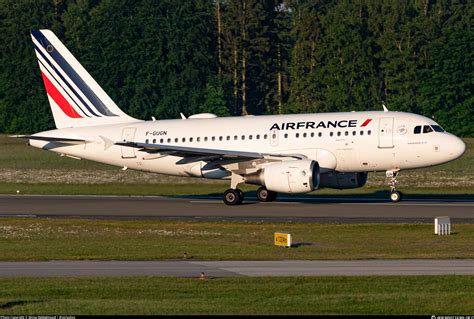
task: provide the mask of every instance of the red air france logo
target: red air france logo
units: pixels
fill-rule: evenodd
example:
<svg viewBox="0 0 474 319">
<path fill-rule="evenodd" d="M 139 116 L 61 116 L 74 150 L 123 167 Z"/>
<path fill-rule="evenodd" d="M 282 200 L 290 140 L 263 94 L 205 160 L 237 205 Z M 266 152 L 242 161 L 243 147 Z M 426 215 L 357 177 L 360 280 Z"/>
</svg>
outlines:
<svg viewBox="0 0 474 319">
<path fill-rule="evenodd" d="M 362 123 L 361 127 L 364 127 L 368 125 L 372 120 L 373 119 L 368 119 L 366 120 L 365 120 L 363 124 Z"/>
</svg>

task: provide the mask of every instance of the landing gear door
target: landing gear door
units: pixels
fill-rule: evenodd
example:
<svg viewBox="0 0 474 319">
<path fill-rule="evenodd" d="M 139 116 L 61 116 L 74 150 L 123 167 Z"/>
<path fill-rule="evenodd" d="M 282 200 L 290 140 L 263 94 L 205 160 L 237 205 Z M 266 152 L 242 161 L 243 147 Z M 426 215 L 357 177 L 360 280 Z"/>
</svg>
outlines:
<svg viewBox="0 0 474 319">
<path fill-rule="evenodd" d="M 392 148 L 394 147 L 393 140 L 393 124 L 394 120 L 395 119 L 386 117 L 387 118 L 380 118 L 379 123 L 379 148 Z"/>
<path fill-rule="evenodd" d="M 133 142 L 136 130 L 136 128 L 124 128 L 122 132 L 122 136 L 121 141 L 124 142 Z M 136 148 L 132 147 L 122 146 L 121 149 L 122 158 L 136 158 L 135 149 Z"/>
<path fill-rule="evenodd" d="M 271 130 L 270 133 L 270 145 L 274 147 L 277 146 L 278 146 L 279 132 L 278 130 Z"/>
</svg>

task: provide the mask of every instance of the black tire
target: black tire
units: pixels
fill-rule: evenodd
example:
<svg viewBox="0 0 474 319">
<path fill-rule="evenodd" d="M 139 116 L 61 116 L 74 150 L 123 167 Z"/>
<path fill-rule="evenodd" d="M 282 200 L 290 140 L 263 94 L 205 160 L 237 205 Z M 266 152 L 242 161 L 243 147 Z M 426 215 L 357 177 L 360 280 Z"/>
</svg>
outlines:
<svg viewBox="0 0 474 319">
<path fill-rule="evenodd" d="M 271 202 L 275 200 L 277 196 L 277 193 L 272 191 L 267 190 L 266 187 L 261 186 L 257 191 L 257 197 L 259 201 L 264 202 Z"/>
<path fill-rule="evenodd" d="M 400 192 L 396 191 L 390 193 L 390 198 L 391 202 L 395 202 L 393 203 L 399 202 L 402 198 L 402 194 Z"/>
<path fill-rule="evenodd" d="M 229 189 L 225 191 L 223 198 L 225 204 L 230 206 L 237 205 L 241 204 L 243 200 L 243 192 L 238 189 Z"/>
<path fill-rule="evenodd" d="M 240 198 L 240 199 L 238 203 L 239 204 L 241 204 L 243 202 L 244 198 L 244 192 L 242 190 L 238 189 L 235 189 L 239 192 Z"/>
</svg>

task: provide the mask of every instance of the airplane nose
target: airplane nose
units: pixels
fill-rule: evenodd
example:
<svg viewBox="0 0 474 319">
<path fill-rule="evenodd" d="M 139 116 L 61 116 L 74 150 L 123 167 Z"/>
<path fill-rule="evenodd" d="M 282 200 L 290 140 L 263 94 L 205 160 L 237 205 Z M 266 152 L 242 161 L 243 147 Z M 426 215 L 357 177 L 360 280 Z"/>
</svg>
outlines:
<svg viewBox="0 0 474 319">
<path fill-rule="evenodd" d="M 455 136 L 452 136 L 449 147 L 449 156 L 454 160 L 462 156 L 466 149 L 466 146 L 462 139 L 459 138 Z"/>
</svg>

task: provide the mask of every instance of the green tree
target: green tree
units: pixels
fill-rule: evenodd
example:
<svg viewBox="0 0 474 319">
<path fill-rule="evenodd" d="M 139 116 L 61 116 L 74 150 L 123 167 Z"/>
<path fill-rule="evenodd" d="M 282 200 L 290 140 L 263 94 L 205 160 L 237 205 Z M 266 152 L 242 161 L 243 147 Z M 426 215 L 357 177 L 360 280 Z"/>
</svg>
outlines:
<svg viewBox="0 0 474 319">
<path fill-rule="evenodd" d="M 58 16 L 55 15 L 56 9 L 52 1 L 44 0 L 26 0 L 18 1 L 0 0 L 0 36 L 2 48 L 0 55 L 0 109 L 0 132 L 20 132 L 29 133 L 49 129 L 53 127 L 52 117 L 41 78 L 35 53 L 31 41 L 30 31 L 35 28 L 47 28 L 58 29 Z"/>
<path fill-rule="evenodd" d="M 213 113 L 219 116 L 228 116 L 230 115 L 228 106 L 231 104 L 231 94 L 229 88 L 230 81 L 229 77 L 221 75 L 222 76 L 217 75 L 215 76 L 211 76 L 206 86 L 205 95 L 205 99 L 202 107 L 200 112 L 207 113 Z"/>
</svg>

